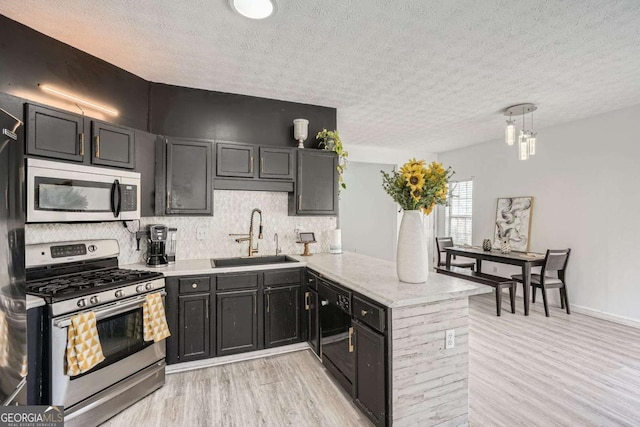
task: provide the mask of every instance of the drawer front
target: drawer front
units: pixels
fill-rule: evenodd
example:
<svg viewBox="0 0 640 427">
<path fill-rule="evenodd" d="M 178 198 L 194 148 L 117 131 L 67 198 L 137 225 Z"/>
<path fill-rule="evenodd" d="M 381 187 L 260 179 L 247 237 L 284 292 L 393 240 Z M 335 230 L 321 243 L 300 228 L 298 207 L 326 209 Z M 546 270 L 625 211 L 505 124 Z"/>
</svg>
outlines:
<svg viewBox="0 0 640 427">
<path fill-rule="evenodd" d="M 257 288 L 259 280 L 258 279 L 259 273 L 235 273 L 231 274 L 217 275 L 217 290 L 233 290 L 240 289 Z"/>
<path fill-rule="evenodd" d="M 183 278 L 179 279 L 179 294 L 190 293 L 202 293 L 210 291 L 210 277 L 196 277 L 190 278 Z"/>
<path fill-rule="evenodd" d="M 306 285 L 310 288 L 316 291 L 318 290 L 318 277 L 314 274 L 310 272 L 306 272 L 308 273 L 305 275 L 306 281 Z"/>
<path fill-rule="evenodd" d="M 379 332 L 383 332 L 385 328 L 385 313 L 384 309 L 380 307 L 367 302 L 355 296 L 353 298 L 353 317 L 365 323 Z"/>
<path fill-rule="evenodd" d="M 301 284 L 302 270 L 297 269 L 295 270 L 289 270 L 281 271 L 277 270 L 264 272 L 264 286 L 280 285 L 291 284 Z"/>
</svg>

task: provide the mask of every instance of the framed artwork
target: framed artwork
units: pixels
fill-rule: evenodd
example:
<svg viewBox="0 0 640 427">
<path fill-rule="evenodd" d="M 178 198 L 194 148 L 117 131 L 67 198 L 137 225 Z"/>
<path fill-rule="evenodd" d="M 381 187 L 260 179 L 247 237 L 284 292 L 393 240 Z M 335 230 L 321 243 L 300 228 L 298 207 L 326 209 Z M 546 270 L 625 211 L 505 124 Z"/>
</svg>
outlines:
<svg viewBox="0 0 640 427">
<path fill-rule="evenodd" d="M 529 248 L 533 197 L 513 197 L 509 198 L 498 198 L 496 216 L 494 238 L 494 246 L 499 248 L 501 242 L 505 239 L 509 241 L 512 250 L 517 251 L 528 252 Z"/>
</svg>

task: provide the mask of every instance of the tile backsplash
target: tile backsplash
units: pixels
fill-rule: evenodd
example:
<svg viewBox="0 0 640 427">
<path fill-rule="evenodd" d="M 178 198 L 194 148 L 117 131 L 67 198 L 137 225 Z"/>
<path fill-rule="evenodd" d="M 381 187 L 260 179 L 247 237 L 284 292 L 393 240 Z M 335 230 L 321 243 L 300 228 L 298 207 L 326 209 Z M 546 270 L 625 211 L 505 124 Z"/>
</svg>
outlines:
<svg viewBox="0 0 640 427">
<path fill-rule="evenodd" d="M 259 255 L 274 255 L 276 247 L 274 236 L 276 232 L 279 237 L 279 244 L 284 254 L 302 253 L 302 245 L 295 243 L 295 227 L 299 226 L 305 231 L 315 232 L 318 243 L 311 245 L 311 252 L 327 252 L 329 248 L 329 232 L 336 227 L 336 217 L 300 217 L 288 216 L 288 193 L 215 190 L 214 195 L 214 217 L 148 217 L 140 219 L 140 227 L 144 228 L 150 224 L 164 224 L 178 229 L 177 240 L 177 259 L 197 259 L 201 258 L 245 256 L 248 250 L 248 242 L 236 243 L 229 233 L 248 233 L 251 212 L 253 208 L 260 208 L 263 214 L 264 238 L 257 241 L 259 245 Z M 141 240 L 140 251 L 136 251 L 136 238 L 123 226 L 122 222 L 107 222 L 84 224 L 27 224 L 25 234 L 26 244 L 91 239 L 118 239 L 120 248 L 119 261 L 121 265 L 143 261 L 146 250 L 146 239 Z M 137 222 L 128 222 L 134 232 L 137 228 Z M 207 237 L 202 240 L 197 239 L 198 230 Z M 255 232 L 257 237 L 258 214 L 256 214 Z"/>
</svg>

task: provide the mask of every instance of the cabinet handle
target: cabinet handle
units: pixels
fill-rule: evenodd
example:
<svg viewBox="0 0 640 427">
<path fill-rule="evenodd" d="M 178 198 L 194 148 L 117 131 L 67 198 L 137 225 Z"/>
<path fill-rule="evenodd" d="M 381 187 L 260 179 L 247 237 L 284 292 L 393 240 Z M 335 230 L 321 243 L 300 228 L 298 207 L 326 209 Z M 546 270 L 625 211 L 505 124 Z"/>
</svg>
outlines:
<svg viewBox="0 0 640 427">
<path fill-rule="evenodd" d="M 205 308 L 206 315 L 206 319 L 209 319 L 209 299 L 207 299 L 205 300 L 206 304 L 206 310 Z"/>
<path fill-rule="evenodd" d="M 313 278 L 309 278 L 308 281 L 310 283 L 314 282 L 313 281 Z"/>
<path fill-rule="evenodd" d="M 348 335 L 349 343 L 349 353 L 352 353 L 354 350 L 353 341 L 352 341 L 354 330 L 353 326 L 352 328 L 351 326 L 349 329 L 349 337 Z"/>
<path fill-rule="evenodd" d="M 95 138 L 95 142 L 96 158 L 100 158 L 100 139 L 99 135 L 96 135 Z"/>
<path fill-rule="evenodd" d="M 310 310 L 310 292 L 306 292 L 305 295 L 305 309 L 306 311 Z"/>
<path fill-rule="evenodd" d="M 194 283 L 191 285 L 193 289 L 195 289 L 199 286 L 195 283 Z"/>
<path fill-rule="evenodd" d="M 254 159 L 252 155 L 250 158 L 250 173 L 253 174 L 254 166 L 253 167 Z"/>
<path fill-rule="evenodd" d="M 298 210 L 301 211 L 302 209 L 302 195 L 299 195 L 298 198 Z"/>
<path fill-rule="evenodd" d="M 267 297 L 267 312 L 270 312 L 270 294 L 268 294 Z"/>
<path fill-rule="evenodd" d="M 367 315 L 369 313 L 368 311 L 363 309 L 362 311 L 361 309 L 361 316 L 363 316 L 363 317 Z"/>
<path fill-rule="evenodd" d="M 264 157 L 261 157 L 261 162 L 260 173 L 263 174 L 264 174 Z"/>
<path fill-rule="evenodd" d="M 80 133 L 79 136 L 79 154 L 80 156 L 84 156 L 84 133 Z"/>
</svg>

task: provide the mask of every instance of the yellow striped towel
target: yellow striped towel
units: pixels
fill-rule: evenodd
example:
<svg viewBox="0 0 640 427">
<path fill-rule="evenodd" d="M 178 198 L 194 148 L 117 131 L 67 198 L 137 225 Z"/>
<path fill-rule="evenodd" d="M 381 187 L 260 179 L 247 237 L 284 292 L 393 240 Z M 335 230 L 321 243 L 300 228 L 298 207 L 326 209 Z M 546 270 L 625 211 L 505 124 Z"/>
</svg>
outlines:
<svg viewBox="0 0 640 427">
<path fill-rule="evenodd" d="M 170 336 L 170 333 L 166 319 L 165 311 L 161 293 L 155 293 L 153 294 L 148 294 L 143 305 L 143 316 L 144 340 L 158 342 Z"/>
<path fill-rule="evenodd" d="M 96 320 L 95 313 L 91 312 L 87 312 L 76 315 L 71 318 L 71 323 L 68 328 L 67 357 L 67 376 L 74 376 L 88 371 L 94 367 L 105 359 L 100 342 L 96 325 Z"/>
</svg>

